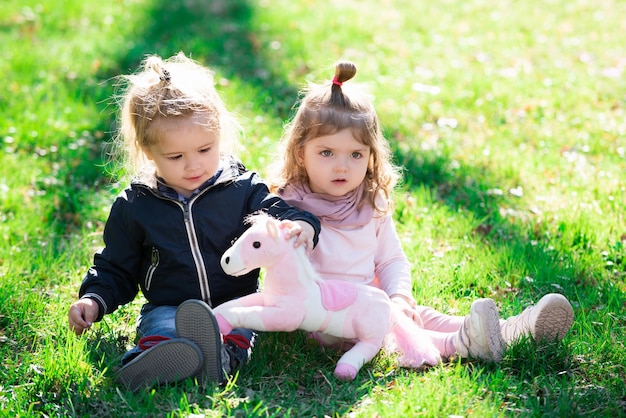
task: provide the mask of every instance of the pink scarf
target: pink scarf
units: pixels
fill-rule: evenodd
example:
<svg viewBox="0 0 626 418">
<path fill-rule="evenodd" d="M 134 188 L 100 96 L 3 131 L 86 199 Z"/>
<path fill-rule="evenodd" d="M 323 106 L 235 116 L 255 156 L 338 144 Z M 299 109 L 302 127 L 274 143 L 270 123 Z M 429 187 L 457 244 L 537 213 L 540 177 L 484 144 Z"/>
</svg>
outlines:
<svg viewBox="0 0 626 418">
<path fill-rule="evenodd" d="M 359 210 L 356 206 L 362 198 L 364 189 L 363 185 L 345 195 L 337 197 L 321 193 L 313 193 L 310 189 L 308 184 L 289 184 L 280 193 L 282 198 L 289 204 L 296 207 L 310 212 L 318 217 L 322 223 L 333 226 L 348 227 L 360 227 L 370 222 L 374 213 L 373 207 L 366 201 Z"/>
</svg>

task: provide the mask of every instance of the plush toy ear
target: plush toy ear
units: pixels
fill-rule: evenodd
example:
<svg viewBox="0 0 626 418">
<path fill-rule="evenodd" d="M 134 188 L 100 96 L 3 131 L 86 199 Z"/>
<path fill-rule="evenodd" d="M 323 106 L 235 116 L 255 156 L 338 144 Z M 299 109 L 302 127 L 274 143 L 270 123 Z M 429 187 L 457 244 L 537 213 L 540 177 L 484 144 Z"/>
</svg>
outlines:
<svg viewBox="0 0 626 418">
<path fill-rule="evenodd" d="M 266 227 L 268 231 L 270 237 L 276 241 L 278 240 L 279 236 L 279 229 L 278 224 L 275 220 L 267 218 L 266 223 Z"/>
</svg>

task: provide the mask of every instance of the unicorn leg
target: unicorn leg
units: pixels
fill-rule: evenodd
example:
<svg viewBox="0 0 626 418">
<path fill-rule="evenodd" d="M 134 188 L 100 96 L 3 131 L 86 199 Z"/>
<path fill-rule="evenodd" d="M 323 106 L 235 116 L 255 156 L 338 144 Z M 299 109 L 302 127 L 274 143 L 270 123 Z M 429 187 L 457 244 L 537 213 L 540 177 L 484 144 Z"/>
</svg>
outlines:
<svg viewBox="0 0 626 418">
<path fill-rule="evenodd" d="M 215 308 L 214 312 L 220 328 L 220 331 L 225 334 L 233 328 L 247 328 L 259 331 L 294 331 L 302 323 L 305 313 L 304 309 L 300 305 L 294 304 L 286 304 L 274 306 L 265 306 L 266 304 L 263 293 L 254 293 L 225 303 Z"/>
<path fill-rule="evenodd" d="M 339 380 L 350 381 L 355 378 L 357 373 L 363 365 L 371 360 L 378 352 L 382 346 L 382 342 L 373 343 L 373 342 L 360 341 L 355 344 L 353 348 L 346 352 L 340 359 L 335 369 L 334 374 Z"/>
</svg>

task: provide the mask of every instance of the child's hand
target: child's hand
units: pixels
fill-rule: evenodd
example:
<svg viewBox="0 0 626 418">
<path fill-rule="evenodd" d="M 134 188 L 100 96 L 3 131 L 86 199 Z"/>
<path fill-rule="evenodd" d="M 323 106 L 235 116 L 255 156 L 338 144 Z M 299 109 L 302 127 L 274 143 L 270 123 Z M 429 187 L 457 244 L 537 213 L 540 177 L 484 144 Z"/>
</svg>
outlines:
<svg viewBox="0 0 626 418">
<path fill-rule="evenodd" d="M 315 231 L 313 227 L 307 221 L 300 221 L 282 220 L 280 226 L 282 228 L 287 229 L 286 239 L 290 239 L 293 237 L 297 237 L 294 246 L 296 248 L 304 244 L 307 254 L 308 254 L 313 250 L 313 242 Z"/>
<path fill-rule="evenodd" d="M 408 317 L 414 322 L 421 323 L 414 308 L 415 303 L 411 301 L 406 297 L 402 295 L 398 294 L 390 295 L 390 300 Z"/>
<path fill-rule="evenodd" d="M 78 335 L 80 335 L 91 327 L 98 316 L 99 312 L 99 306 L 95 300 L 87 298 L 81 299 L 73 303 L 70 307 L 68 315 L 70 329 L 71 329 Z"/>
</svg>

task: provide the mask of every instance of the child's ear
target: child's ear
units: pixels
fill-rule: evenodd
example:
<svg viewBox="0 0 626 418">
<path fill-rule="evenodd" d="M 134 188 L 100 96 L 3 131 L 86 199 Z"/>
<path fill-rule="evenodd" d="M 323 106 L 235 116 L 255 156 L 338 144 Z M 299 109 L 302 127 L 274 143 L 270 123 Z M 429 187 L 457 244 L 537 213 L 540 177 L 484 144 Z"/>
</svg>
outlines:
<svg viewBox="0 0 626 418">
<path fill-rule="evenodd" d="M 304 147 L 300 146 L 296 151 L 296 159 L 298 164 L 303 165 L 304 163 Z"/>
<path fill-rule="evenodd" d="M 153 160 L 153 156 L 151 151 L 150 151 L 149 147 L 142 147 L 142 150 L 147 159 L 151 161 Z"/>
</svg>

